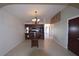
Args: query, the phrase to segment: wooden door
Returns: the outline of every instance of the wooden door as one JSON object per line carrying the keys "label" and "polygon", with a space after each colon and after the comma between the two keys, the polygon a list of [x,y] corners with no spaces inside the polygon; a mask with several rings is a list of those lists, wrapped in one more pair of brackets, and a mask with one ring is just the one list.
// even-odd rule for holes
{"label": "wooden door", "polygon": [[75,53],[75,54],[79,55],[79,17],[72,19],[69,20],[69,26],[68,39],[68,49]]}

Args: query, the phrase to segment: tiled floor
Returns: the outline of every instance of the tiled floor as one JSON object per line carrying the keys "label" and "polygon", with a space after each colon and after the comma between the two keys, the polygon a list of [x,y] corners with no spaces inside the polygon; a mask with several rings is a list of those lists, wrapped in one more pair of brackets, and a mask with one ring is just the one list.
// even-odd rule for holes
{"label": "tiled floor", "polygon": [[73,53],[69,51],[57,44],[54,40],[48,39],[46,40],[39,40],[39,48],[33,47],[32,49],[31,46],[31,41],[30,40],[26,40],[19,45],[17,46],[6,54],[6,56],[75,56],[75,54],[73,54]]}

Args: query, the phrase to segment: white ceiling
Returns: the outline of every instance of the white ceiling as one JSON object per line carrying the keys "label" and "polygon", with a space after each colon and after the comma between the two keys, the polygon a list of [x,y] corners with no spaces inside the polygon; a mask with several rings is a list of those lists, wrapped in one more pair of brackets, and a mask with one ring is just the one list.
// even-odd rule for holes
{"label": "white ceiling", "polygon": [[56,5],[52,4],[12,4],[10,5],[4,6],[2,9],[7,12],[15,16],[21,20],[22,20],[26,23],[31,23],[32,21],[31,20],[34,16],[34,11],[37,10],[38,12],[38,18],[42,19],[40,21],[40,23],[49,23],[51,18],[57,13],[62,10],[62,9],[66,7],[66,5],[62,5],[58,4],[60,5],[56,4],[58,5],[54,4]]}

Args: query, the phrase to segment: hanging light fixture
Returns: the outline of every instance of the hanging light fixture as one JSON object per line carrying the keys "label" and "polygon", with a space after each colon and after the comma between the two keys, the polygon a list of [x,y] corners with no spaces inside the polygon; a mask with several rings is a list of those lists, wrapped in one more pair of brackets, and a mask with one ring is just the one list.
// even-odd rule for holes
{"label": "hanging light fixture", "polygon": [[40,20],[41,19],[37,18],[37,11],[35,11],[35,16],[32,20],[32,22],[35,22],[33,23],[38,24]]}

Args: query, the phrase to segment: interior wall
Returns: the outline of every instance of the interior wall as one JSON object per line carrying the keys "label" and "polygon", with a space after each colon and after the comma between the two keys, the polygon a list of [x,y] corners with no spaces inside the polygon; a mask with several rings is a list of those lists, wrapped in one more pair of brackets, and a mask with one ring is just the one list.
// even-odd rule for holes
{"label": "interior wall", "polygon": [[22,22],[10,14],[6,12],[1,9],[0,10],[0,55],[4,55],[9,51],[14,48],[14,47],[20,43],[24,40],[24,24],[20,23]]}
{"label": "interior wall", "polygon": [[61,12],[59,12],[51,18],[50,23],[50,38],[52,39],[56,39],[54,33],[54,24],[60,21],[60,18]]}
{"label": "interior wall", "polygon": [[49,31],[50,35],[50,39],[54,39],[54,24],[50,24],[50,33]]}
{"label": "interior wall", "polygon": [[61,11],[61,21],[57,23],[54,24],[54,29],[55,41],[65,48],[67,49],[68,45],[68,19],[73,17],[79,15],[79,9],[72,7],[67,7]]}

